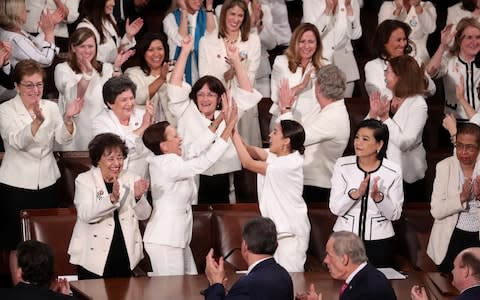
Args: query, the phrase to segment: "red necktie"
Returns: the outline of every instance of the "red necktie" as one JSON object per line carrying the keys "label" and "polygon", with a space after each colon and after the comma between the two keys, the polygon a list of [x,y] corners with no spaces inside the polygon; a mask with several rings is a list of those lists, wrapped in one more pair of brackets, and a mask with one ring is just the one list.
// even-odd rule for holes
{"label": "red necktie", "polygon": [[340,289],[339,296],[341,297],[343,293],[346,289],[348,287],[348,283],[344,282],[341,287]]}

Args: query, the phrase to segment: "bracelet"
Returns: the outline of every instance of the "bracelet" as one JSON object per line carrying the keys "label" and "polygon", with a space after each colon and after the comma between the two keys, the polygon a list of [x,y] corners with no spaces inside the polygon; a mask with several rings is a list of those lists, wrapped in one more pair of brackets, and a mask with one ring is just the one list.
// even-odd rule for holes
{"label": "bracelet", "polygon": [[113,71],[118,73],[121,72],[121,68],[117,67],[114,67]]}
{"label": "bracelet", "polygon": [[450,136],[450,140],[452,144],[455,144],[456,140],[456,134],[454,134]]}
{"label": "bracelet", "polygon": [[214,13],[214,10],[212,9],[206,9],[205,11],[208,13]]}
{"label": "bracelet", "polygon": [[213,120],[210,124],[211,127],[216,130],[216,129],[219,127],[215,125]]}
{"label": "bracelet", "polygon": [[4,63],[2,67],[5,67],[9,65],[10,63],[9,59],[8,61]]}
{"label": "bracelet", "polygon": [[92,79],[93,75],[93,72],[92,75],[90,75],[86,73],[82,73],[82,78],[85,80],[90,81]]}

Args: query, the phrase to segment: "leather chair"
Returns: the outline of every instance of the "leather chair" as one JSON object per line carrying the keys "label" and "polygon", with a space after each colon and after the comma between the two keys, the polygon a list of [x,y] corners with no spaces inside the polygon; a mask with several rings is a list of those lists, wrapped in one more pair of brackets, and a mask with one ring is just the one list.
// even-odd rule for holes
{"label": "leather chair", "polygon": [[52,209],[43,209],[21,210],[21,219],[23,240],[37,240],[49,244],[53,249],[55,260],[55,275],[72,275],[76,274],[76,267],[69,263],[69,256],[67,252],[70,240],[76,220],[76,211],[72,208],[56,208]]}
{"label": "leather chair", "polygon": [[70,151],[68,152],[56,152],[57,162],[61,175],[57,185],[57,189],[59,202],[59,207],[74,207],[73,203],[75,190],[75,179],[79,174],[89,170],[91,167],[91,162],[87,151]]}
{"label": "leather chair", "polygon": [[312,204],[308,204],[308,216],[310,221],[311,227],[309,246],[307,252],[307,260],[305,264],[305,271],[319,271],[326,270],[323,263],[323,260],[326,254],[325,247],[329,237],[333,230],[333,227],[337,217],[330,212],[328,205],[328,203],[316,203]]}

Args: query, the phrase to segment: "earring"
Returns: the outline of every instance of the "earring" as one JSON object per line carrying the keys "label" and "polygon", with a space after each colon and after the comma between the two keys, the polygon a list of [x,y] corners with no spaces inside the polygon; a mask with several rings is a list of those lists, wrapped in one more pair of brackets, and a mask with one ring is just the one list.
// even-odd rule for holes
{"label": "earring", "polygon": [[377,149],[376,152],[378,154],[380,150],[381,149]]}

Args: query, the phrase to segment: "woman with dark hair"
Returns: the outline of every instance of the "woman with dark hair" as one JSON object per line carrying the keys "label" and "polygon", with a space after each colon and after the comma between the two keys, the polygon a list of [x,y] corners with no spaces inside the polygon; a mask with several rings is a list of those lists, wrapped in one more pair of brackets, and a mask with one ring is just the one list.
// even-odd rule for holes
{"label": "woman with dark hair", "polygon": [[74,202],[77,212],[77,219],[69,246],[70,263],[77,265],[78,279],[90,279],[124,277],[132,277],[132,271],[143,257],[143,246],[138,221],[147,219],[152,211],[146,195],[149,185],[148,181],[123,169],[123,165],[128,153],[128,149],[124,141],[117,135],[110,133],[96,135],[88,145],[89,155],[93,166],[89,171],[79,174],[75,180],[75,193]]}
{"label": "woman with dark hair", "polygon": [[385,74],[387,88],[392,91],[393,98],[389,101],[381,97],[378,92],[370,95],[370,109],[367,118],[375,118],[386,124],[390,132],[390,137],[387,155],[389,159],[401,165],[405,187],[405,198],[410,201],[426,198],[425,191],[425,182],[424,178],[427,167],[426,154],[422,141],[423,130],[428,116],[428,108],[423,96],[424,86],[423,76],[424,72],[413,58],[407,55],[402,55],[389,60]]}
{"label": "woman with dark hair", "polygon": [[97,60],[97,45],[93,31],[87,28],[79,28],[71,34],[69,41],[69,49],[67,61],[59,64],[55,67],[55,85],[59,93],[59,99],[58,103],[60,112],[64,112],[69,102],[73,101],[77,97],[81,97],[85,99],[85,103],[84,107],[79,115],[75,116],[75,120],[77,125],[77,133],[72,143],[60,148],[64,151],[83,151],[87,150],[89,141],[95,136],[92,133],[92,120],[106,107],[99,95],[105,82],[113,76],[117,76],[121,73],[114,72],[114,69],[119,69],[126,59],[125,57],[118,55],[113,66],[109,63],[103,63]]}
{"label": "woman with dark hair", "polygon": [[[125,34],[122,39],[119,35],[119,31],[112,13],[116,2],[113,0],[83,0],[80,10],[79,22],[77,28],[85,27],[90,29],[94,32],[97,44],[97,59],[102,62],[114,63],[117,55],[124,55],[127,59],[134,54],[133,50],[127,51],[136,45],[135,36],[140,30],[143,25],[143,19],[137,18],[131,22],[127,19],[125,27]],[[120,72],[120,68],[114,70]]]}
{"label": "woman with dark hair", "polygon": [[13,73],[13,78],[18,95],[0,105],[0,131],[5,149],[5,153],[0,168],[0,222],[0,230],[1,248],[10,250],[10,269],[13,275],[16,263],[15,250],[21,237],[20,216],[21,209],[50,208],[58,206],[56,188],[56,182],[60,176],[59,170],[53,154],[53,143],[66,144],[72,141],[75,131],[74,116],[81,112],[83,100],[79,98],[69,103],[63,116],[59,112],[58,107],[54,102],[42,99],[44,83],[44,71],[40,64],[33,60],[22,60],[16,66]]}
{"label": "woman with dark hair", "polygon": [[307,214],[306,203],[302,197],[303,183],[303,160],[305,132],[301,124],[293,120],[280,120],[270,134],[270,146],[268,150],[245,144],[239,134],[235,132],[232,138],[242,165],[246,169],[258,174],[257,186],[260,212],[262,216],[271,218],[275,223],[278,234],[278,247],[275,253],[275,260],[289,272],[303,272],[310,235],[310,224]]}
{"label": "woman with dark hair", "polygon": [[[391,92],[386,85],[385,72],[387,68],[387,63],[389,59],[404,55],[411,55],[416,59],[418,66],[420,64],[415,51],[414,46],[410,44],[409,36],[411,32],[410,26],[398,20],[384,20],[378,27],[373,40],[373,53],[376,58],[367,62],[364,69],[366,78],[365,87],[369,95],[378,90],[383,95],[390,99],[392,97]],[[424,78],[420,80],[428,81],[425,93],[429,95],[433,95],[436,89],[435,84],[426,73]]]}
{"label": "woman with dark hair", "polygon": [[437,15],[435,7],[430,1],[412,0],[397,0],[393,1],[384,1],[378,14],[378,22],[379,24],[388,19],[401,21],[407,24],[412,29],[410,37],[413,43],[415,43],[417,55],[422,63],[427,63],[430,57],[427,48],[427,40],[429,35],[435,31]]}
{"label": "woman with dark hair", "polygon": [[480,166],[478,162],[480,150],[480,127],[471,123],[466,123],[459,126],[456,136],[456,150],[454,155],[439,162],[436,167],[436,172],[431,199],[431,213],[435,221],[431,233],[427,249],[427,253],[432,259],[440,272],[448,273],[452,272],[454,258],[463,250],[470,247],[480,247],[480,241],[479,237],[480,225],[478,202],[480,195]]}
{"label": "woman with dark hair", "polygon": [[460,20],[464,18],[474,18],[478,20],[480,16],[480,0],[460,0],[457,4],[453,5],[448,8],[447,19],[445,24],[452,24],[454,29],[455,29]]}
{"label": "woman with dark hair", "polygon": [[154,275],[159,276],[193,274],[197,274],[197,270],[189,244],[191,240],[193,221],[191,205],[197,198],[197,187],[194,180],[195,176],[205,171],[219,159],[228,148],[228,142],[236,123],[236,106],[231,111],[223,93],[222,113],[225,117],[225,127],[220,136],[216,138],[214,143],[206,144],[198,156],[186,158],[182,151],[182,139],[177,134],[175,128],[165,121],[151,125],[145,132],[143,136],[143,143],[156,155],[148,158],[150,173],[152,184],[153,213],[147,225],[144,236],[145,248],[149,255]]}
{"label": "woman with dark hair", "polygon": [[290,43],[284,55],[278,55],[275,59],[272,69],[271,80],[271,98],[273,102],[270,112],[272,115],[271,127],[273,128],[276,119],[280,112],[278,107],[280,82],[287,79],[293,94],[298,98],[294,105],[295,110],[304,115],[311,111],[313,107],[317,106],[313,88],[313,82],[315,81],[316,75],[321,66],[327,64],[322,57],[323,47],[319,32],[316,26],[310,23],[302,23],[295,29],[291,38]]}
{"label": "woman with dark hair", "polygon": [[[204,149],[203,143],[210,144],[218,133],[222,131],[224,126],[222,120],[220,97],[226,90],[220,80],[212,76],[201,77],[191,88],[183,79],[185,63],[193,45],[192,39],[188,36],[182,43],[182,50],[172,73],[167,89],[169,100],[169,109],[177,117],[179,134],[184,138],[183,148],[186,158],[198,155],[200,149]],[[233,172],[241,169],[241,165],[233,145],[229,142],[229,148],[216,163],[200,175],[198,198],[199,203],[209,203],[216,202],[225,203],[234,202]],[[238,48],[229,45],[227,54],[235,69],[238,85],[231,86],[230,95],[238,103],[239,119],[244,111],[256,105],[262,96],[259,92],[253,89],[246,71],[243,67]]]}
{"label": "woman with dark hair", "polygon": [[137,108],[145,108],[146,101],[150,100],[154,107],[154,122],[164,121],[167,120],[172,126],[176,127],[176,120],[167,107],[168,98],[166,88],[167,74],[169,70],[168,59],[169,48],[166,37],[162,34],[152,33],[146,33],[140,42],[137,46],[136,54],[140,61],[139,66],[135,66],[127,69],[124,73],[137,85],[137,90],[135,99]]}
{"label": "woman with dark hair", "polygon": [[387,148],[389,140],[388,126],[375,119],[365,119],[356,128],[354,141],[355,155],[339,158],[335,165],[331,181],[332,185],[329,206],[332,213],[339,216],[333,228],[334,232],[343,230],[355,232],[364,242],[368,259],[375,267],[393,267],[393,238],[395,234],[392,222],[400,218],[404,199],[402,183],[402,174],[400,166],[386,158]]}
{"label": "woman with dark hair", "polygon": [[146,162],[146,157],[151,153],[144,145],[141,138],[146,128],[152,124],[153,120],[153,106],[148,100],[144,111],[140,109],[135,109],[135,100],[136,86],[126,75],[110,78],[103,86],[102,93],[104,102],[107,108],[94,118],[92,124],[92,130],[94,135],[107,132],[114,133],[121,137],[125,142],[129,150],[129,154],[124,163],[124,168],[142,177],[146,177],[148,166]]}
{"label": "woman with dark hair", "polygon": [[[480,22],[473,18],[464,18],[459,21],[455,31],[453,25],[449,24],[442,30],[441,37],[441,43],[427,66],[427,72],[433,77],[440,78],[442,76],[445,94],[445,113],[452,113],[459,122],[467,122],[470,118],[465,105],[467,103],[477,111],[480,106],[480,101],[478,93],[478,88],[480,84],[480,66],[477,58],[480,51]],[[456,94],[457,85],[463,85],[463,96]],[[460,100],[459,97],[463,97],[465,101]]]}

